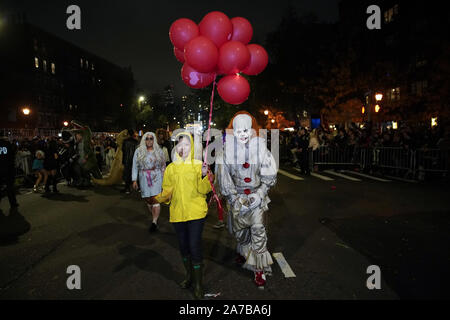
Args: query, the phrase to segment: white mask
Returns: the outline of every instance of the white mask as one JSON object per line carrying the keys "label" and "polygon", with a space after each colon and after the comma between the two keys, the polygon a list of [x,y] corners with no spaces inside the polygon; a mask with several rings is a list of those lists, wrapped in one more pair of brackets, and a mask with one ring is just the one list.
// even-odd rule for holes
{"label": "white mask", "polygon": [[233,129],[234,135],[237,139],[239,143],[246,144],[249,140],[251,135],[252,123],[252,118],[248,115],[244,114],[240,114],[235,117],[233,121]]}

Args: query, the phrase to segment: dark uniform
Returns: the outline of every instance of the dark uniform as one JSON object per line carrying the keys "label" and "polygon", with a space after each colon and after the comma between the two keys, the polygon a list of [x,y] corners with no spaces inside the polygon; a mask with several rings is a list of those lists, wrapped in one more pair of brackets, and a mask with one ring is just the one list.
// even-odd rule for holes
{"label": "dark uniform", "polygon": [[137,147],[138,143],[138,141],[132,137],[131,137],[123,141],[122,150],[123,154],[122,163],[124,166],[123,175],[123,179],[125,183],[125,188],[124,192],[129,192],[131,187],[132,177],[132,170],[134,153]]}
{"label": "dark uniform", "polygon": [[300,154],[299,159],[300,157],[300,165],[302,174],[308,175],[310,174],[309,161],[309,134],[305,129],[305,133],[299,137],[299,148],[301,148]]}
{"label": "dark uniform", "polygon": [[[3,190],[3,186],[6,185],[6,191],[9,201],[11,208],[14,208],[18,206],[15,194],[14,186],[15,172],[15,156],[17,150],[15,146],[8,141],[0,138],[0,185]],[[3,192],[0,192],[0,201],[3,196]]]}

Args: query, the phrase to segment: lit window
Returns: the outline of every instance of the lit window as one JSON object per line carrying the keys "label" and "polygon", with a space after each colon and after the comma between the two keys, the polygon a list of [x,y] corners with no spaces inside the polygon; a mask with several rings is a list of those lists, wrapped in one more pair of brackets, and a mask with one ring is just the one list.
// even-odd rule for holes
{"label": "lit window", "polygon": [[72,110],[72,104],[69,105],[69,110]]}
{"label": "lit window", "polygon": [[389,9],[384,12],[384,20],[386,24],[391,22],[394,21],[394,18],[397,14],[398,16],[398,4],[395,5],[395,6]]}
{"label": "lit window", "polygon": [[35,63],[35,68],[37,68],[38,70],[39,66],[39,60],[36,56],[34,59]]}
{"label": "lit window", "polygon": [[424,81],[417,81],[412,84],[412,93],[418,96],[420,96],[425,95],[428,84],[427,80],[422,80]]}
{"label": "lit window", "polygon": [[388,94],[389,100],[394,101],[396,101],[400,100],[400,88],[398,87],[396,88],[394,88],[388,91]]}
{"label": "lit window", "polygon": [[56,67],[54,63],[51,63],[51,73],[54,74],[56,73]]}
{"label": "lit window", "polygon": [[46,73],[47,69],[47,61],[45,60],[43,60],[43,69]]}
{"label": "lit window", "polygon": [[94,70],[94,65],[95,64],[91,63],[91,70]]}
{"label": "lit window", "polygon": [[89,69],[89,62],[90,61],[86,60],[86,68]]}
{"label": "lit window", "polygon": [[80,58],[80,66],[82,69],[84,65],[83,62],[83,58]]}

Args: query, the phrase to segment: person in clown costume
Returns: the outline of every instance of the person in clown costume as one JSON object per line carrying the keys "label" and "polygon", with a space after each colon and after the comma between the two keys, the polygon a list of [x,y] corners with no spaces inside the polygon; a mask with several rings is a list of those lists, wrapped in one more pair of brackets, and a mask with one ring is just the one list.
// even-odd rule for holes
{"label": "person in clown costume", "polygon": [[275,185],[277,174],[277,166],[273,156],[267,147],[266,140],[258,136],[259,127],[254,117],[246,111],[240,111],[232,119],[228,128],[233,130],[231,135],[228,129],[222,158],[217,160],[217,177],[220,193],[226,200],[229,208],[228,217],[228,229],[235,237],[237,241],[237,256],[236,261],[244,268],[254,272],[254,281],[258,288],[263,289],[266,282],[266,274],[271,274],[273,261],[271,255],[267,249],[267,235],[264,223],[264,215],[268,210],[269,199],[268,194],[269,189]]}

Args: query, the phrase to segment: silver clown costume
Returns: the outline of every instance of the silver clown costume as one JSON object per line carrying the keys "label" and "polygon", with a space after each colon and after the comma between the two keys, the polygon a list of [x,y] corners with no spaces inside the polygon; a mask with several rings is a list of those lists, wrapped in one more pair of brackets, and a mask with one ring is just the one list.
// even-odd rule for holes
{"label": "silver clown costume", "polygon": [[249,113],[240,112],[232,119],[233,129],[233,134],[227,134],[221,161],[217,161],[217,179],[221,195],[227,200],[228,209],[228,229],[235,237],[237,241],[237,253],[246,260],[242,267],[255,272],[271,274],[271,265],[273,261],[271,255],[267,249],[267,236],[264,221],[264,215],[268,208],[269,201],[268,190],[276,184],[277,169],[274,157],[268,149],[264,139],[256,135],[255,128],[256,121]]}

